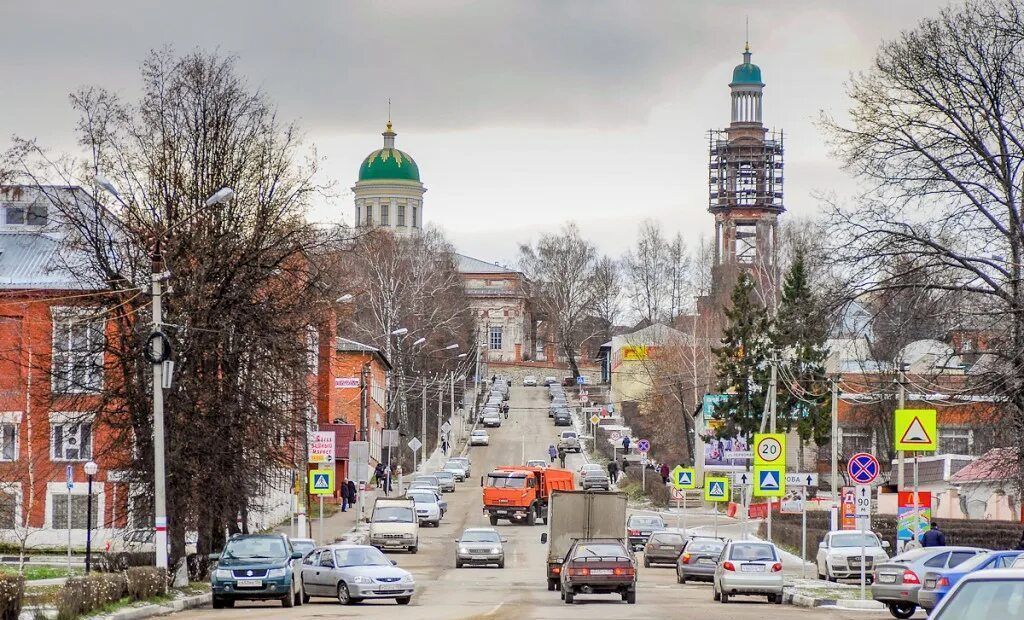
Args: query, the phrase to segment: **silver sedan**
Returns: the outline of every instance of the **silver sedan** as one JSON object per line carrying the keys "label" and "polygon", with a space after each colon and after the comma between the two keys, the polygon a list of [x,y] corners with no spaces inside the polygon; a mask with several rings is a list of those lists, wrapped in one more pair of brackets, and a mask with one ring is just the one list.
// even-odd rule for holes
{"label": "silver sedan", "polygon": [[507,539],[500,537],[499,533],[493,528],[470,528],[463,531],[462,536],[456,540],[456,552],[455,565],[457,569],[467,565],[488,565],[493,564],[500,568],[504,568],[505,557],[503,544]]}
{"label": "silver sedan", "polygon": [[305,600],[311,597],[335,597],[343,606],[366,599],[384,599],[393,598],[400,605],[408,605],[415,590],[415,583],[411,573],[399,568],[378,549],[364,545],[337,544],[318,549],[302,566],[302,580]]}
{"label": "silver sedan", "polygon": [[726,544],[717,564],[713,580],[714,592],[714,600],[728,603],[732,595],[765,595],[770,603],[782,603],[784,581],[783,568],[779,553],[774,544],[766,542],[733,541]]}

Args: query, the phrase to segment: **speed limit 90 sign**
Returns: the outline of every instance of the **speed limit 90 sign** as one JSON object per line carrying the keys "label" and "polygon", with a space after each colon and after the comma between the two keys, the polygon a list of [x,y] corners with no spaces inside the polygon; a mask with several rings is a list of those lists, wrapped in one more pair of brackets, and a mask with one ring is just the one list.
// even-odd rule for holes
{"label": "speed limit 90 sign", "polygon": [[786,466],[786,439],[785,434],[781,433],[754,434],[754,466]]}

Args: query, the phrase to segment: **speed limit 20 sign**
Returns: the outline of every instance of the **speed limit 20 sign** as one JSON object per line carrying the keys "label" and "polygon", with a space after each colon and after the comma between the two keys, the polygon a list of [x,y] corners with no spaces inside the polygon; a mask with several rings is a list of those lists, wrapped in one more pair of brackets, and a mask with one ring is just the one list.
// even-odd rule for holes
{"label": "speed limit 20 sign", "polygon": [[781,433],[754,434],[754,466],[771,466],[784,467],[786,464],[786,439],[785,434]]}

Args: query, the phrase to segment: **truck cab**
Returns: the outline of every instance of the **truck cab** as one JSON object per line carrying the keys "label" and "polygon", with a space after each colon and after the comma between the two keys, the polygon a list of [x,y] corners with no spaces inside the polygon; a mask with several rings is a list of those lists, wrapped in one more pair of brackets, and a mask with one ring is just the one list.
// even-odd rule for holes
{"label": "truck cab", "polygon": [[369,534],[370,544],[382,550],[395,549],[405,549],[412,553],[416,553],[418,549],[418,541],[419,525],[414,499],[403,499],[377,498],[374,504],[369,525],[370,530]]}
{"label": "truck cab", "polygon": [[547,524],[548,504],[552,491],[559,490],[572,490],[574,486],[573,473],[567,470],[541,467],[505,466],[496,469],[487,475],[483,491],[483,510],[489,517],[491,525],[497,525],[498,519],[508,519],[513,522],[525,522],[529,525],[534,525],[538,519]]}

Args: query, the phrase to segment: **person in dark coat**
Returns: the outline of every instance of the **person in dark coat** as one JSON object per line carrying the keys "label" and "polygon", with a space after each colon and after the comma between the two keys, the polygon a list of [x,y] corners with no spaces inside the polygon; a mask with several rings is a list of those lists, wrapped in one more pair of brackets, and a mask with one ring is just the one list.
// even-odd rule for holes
{"label": "person in dark coat", "polygon": [[668,465],[663,463],[660,468],[660,474],[663,479],[663,484],[668,484],[670,471]]}
{"label": "person in dark coat", "polygon": [[566,453],[563,447],[559,446],[557,452],[561,468],[565,469],[565,463]]}
{"label": "person in dark coat", "polygon": [[351,479],[347,481],[347,485],[349,497],[349,501],[350,505],[355,505],[357,498],[357,490],[356,483]]}
{"label": "person in dark coat", "polygon": [[607,467],[609,476],[610,483],[617,483],[618,465],[616,461],[613,460],[608,463]]}
{"label": "person in dark coat", "polygon": [[629,465],[628,461],[624,458],[623,458],[621,463],[620,470],[623,476],[627,475],[628,471],[628,465]]}
{"label": "person in dark coat", "polygon": [[921,541],[923,547],[931,547],[946,546],[946,541],[945,536],[936,522],[932,522],[929,530],[923,534]]}
{"label": "person in dark coat", "polygon": [[1018,545],[1014,548],[1017,550],[1024,550],[1024,532],[1022,532],[1020,539],[1017,544]]}
{"label": "person in dark coat", "polygon": [[348,482],[346,478],[343,478],[339,489],[342,501],[341,511],[346,512],[349,505],[351,505],[351,498],[349,494]]}
{"label": "person in dark coat", "polygon": [[557,455],[557,451],[553,443],[549,445],[548,453],[550,458],[550,462],[553,464]]}

